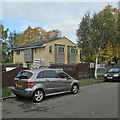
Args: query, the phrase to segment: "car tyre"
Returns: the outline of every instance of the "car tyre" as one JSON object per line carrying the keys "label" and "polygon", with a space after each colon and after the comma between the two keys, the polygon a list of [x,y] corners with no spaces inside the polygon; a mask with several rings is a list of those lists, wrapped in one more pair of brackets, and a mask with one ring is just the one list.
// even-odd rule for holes
{"label": "car tyre", "polygon": [[79,89],[77,84],[74,84],[71,89],[71,93],[74,94],[78,93],[78,91]]}
{"label": "car tyre", "polygon": [[39,102],[42,101],[42,100],[44,96],[44,94],[42,90],[36,90],[33,94],[33,96],[32,97],[35,102]]}
{"label": "car tyre", "polygon": [[19,99],[23,96],[17,95],[16,94],[16,98]]}

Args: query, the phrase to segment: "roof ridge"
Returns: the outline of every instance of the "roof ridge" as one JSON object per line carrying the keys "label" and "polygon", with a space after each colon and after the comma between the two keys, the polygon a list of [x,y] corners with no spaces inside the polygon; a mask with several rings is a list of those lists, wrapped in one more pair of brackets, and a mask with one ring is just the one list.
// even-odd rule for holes
{"label": "roof ridge", "polygon": [[29,43],[27,43],[27,44],[15,47],[14,47],[11,49],[23,48],[27,47],[38,46],[34,44],[37,43],[41,45],[45,44],[46,43],[51,42],[58,39],[65,38],[63,37],[57,37],[59,38],[50,39],[46,40],[48,39],[44,40],[42,40]]}

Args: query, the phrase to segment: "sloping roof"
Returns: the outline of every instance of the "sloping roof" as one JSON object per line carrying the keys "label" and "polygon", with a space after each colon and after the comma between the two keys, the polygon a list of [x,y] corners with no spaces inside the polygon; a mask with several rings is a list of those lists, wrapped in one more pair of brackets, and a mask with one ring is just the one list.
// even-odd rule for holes
{"label": "sloping roof", "polygon": [[23,49],[27,48],[31,48],[40,47],[47,43],[57,40],[62,38],[64,37],[59,37],[61,38],[57,38],[48,40],[44,40],[30,43],[20,46],[12,48],[12,50]]}

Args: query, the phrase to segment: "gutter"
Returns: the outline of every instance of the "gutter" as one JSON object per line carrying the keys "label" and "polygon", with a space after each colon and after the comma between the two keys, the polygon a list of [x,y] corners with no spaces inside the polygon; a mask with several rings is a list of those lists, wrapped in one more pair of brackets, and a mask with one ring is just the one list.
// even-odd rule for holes
{"label": "gutter", "polygon": [[29,49],[36,48],[40,48],[41,47],[42,48],[46,46],[46,44],[41,45],[43,46],[39,46],[29,47],[25,47],[21,48],[23,47],[19,48],[14,48],[11,50],[20,50]]}

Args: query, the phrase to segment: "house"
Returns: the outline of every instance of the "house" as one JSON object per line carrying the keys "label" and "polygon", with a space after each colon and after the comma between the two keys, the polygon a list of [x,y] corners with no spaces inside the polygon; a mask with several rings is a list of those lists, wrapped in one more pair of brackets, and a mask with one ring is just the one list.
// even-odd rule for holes
{"label": "house", "polygon": [[13,60],[14,64],[21,63],[23,64],[23,67],[34,68],[41,66],[49,66],[51,64],[76,64],[80,62],[80,50],[76,44],[75,44],[65,37],[60,37],[62,38],[58,38],[49,40],[44,40],[35,42],[20,46],[16,47],[13,48]]}

